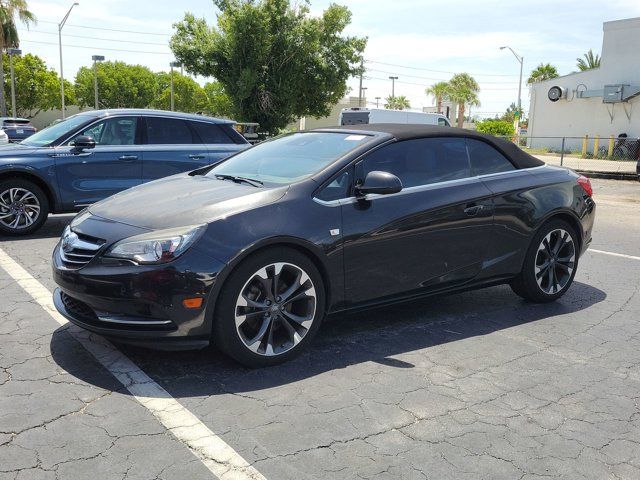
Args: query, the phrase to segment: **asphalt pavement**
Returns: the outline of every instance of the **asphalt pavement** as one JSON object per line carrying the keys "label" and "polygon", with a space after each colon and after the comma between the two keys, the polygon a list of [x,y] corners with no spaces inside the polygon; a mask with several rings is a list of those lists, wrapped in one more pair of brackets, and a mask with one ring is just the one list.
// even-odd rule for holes
{"label": "asphalt pavement", "polygon": [[55,287],[50,274],[50,254],[71,215],[52,216],[38,234],[22,239],[0,238],[0,480],[33,479],[159,479],[264,478],[272,480],[305,479],[640,479],[640,182],[593,180],[597,215],[592,248],[581,259],[574,285],[559,302],[543,305],[528,304],[503,286],[331,318],[323,326],[309,352],[287,364],[263,370],[244,369],[211,348],[193,352],[160,352],[109,344],[61,321],[50,308],[48,293]]}

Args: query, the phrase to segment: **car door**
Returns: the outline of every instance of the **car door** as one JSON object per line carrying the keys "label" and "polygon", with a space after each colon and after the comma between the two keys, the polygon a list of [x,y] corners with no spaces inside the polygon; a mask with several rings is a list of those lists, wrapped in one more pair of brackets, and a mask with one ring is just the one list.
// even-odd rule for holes
{"label": "car door", "polygon": [[481,269],[492,233],[492,210],[491,193],[481,181],[471,176],[464,138],[427,138],[402,141],[381,147],[364,158],[356,167],[356,182],[361,182],[368,172],[376,170],[389,172],[399,177],[403,184],[402,192],[388,195],[370,195],[363,199],[356,199],[342,204],[343,218],[345,278],[345,299],[353,305],[399,295],[442,289],[471,280]]}
{"label": "car door", "polygon": [[189,120],[188,123],[200,141],[206,146],[208,153],[207,164],[213,164],[217,163],[238,151],[248,148],[251,145],[241,135],[232,128],[231,124],[218,123],[214,123],[207,121],[193,120]]}
{"label": "car door", "polygon": [[209,151],[189,125],[188,121],[177,117],[145,116],[144,121],[146,126],[145,130],[142,175],[144,182],[195,169],[209,164]]}
{"label": "car door", "polygon": [[[140,184],[142,180],[142,161],[139,126],[140,120],[138,116],[115,116],[101,119],[85,127],[62,145],[55,148],[50,154],[55,159],[56,173],[61,199],[65,209],[76,209],[88,205],[126,189]],[[94,148],[80,151],[72,146],[74,139],[81,135],[91,136],[97,144]]]}

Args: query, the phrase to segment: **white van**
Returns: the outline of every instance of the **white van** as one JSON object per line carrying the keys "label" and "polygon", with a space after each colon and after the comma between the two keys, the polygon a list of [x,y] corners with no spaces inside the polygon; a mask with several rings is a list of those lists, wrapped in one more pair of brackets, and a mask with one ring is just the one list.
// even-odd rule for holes
{"label": "white van", "polygon": [[371,124],[384,123],[407,124],[421,124],[445,126],[451,126],[447,117],[441,114],[433,113],[427,113],[403,110],[395,110],[375,108],[370,109],[366,108],[353,107],[344,109],[340,112],[339,125],[348,125]]}

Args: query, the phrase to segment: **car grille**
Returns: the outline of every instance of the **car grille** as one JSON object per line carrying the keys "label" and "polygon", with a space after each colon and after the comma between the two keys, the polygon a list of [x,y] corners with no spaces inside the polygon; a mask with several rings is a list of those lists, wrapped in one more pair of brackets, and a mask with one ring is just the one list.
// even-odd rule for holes
{"label": "car grille", "polygon": [[96,322],[98,318],[93,310],[89,306],[82,302],[71,297],[64,292],[60,292],[60,296],[63,303],[68,312],[74,317],[85,321],[92,322]]}
{"label": "car grille", "polygon": [[86,265],[90,260],[94,258],[97,253],[104,244],[105,240],[80,234],[73,234],[77,237],[65,247],[64,237],[61,245],[60,252],[61,259],[63,263],[67,268],[78,269]]}

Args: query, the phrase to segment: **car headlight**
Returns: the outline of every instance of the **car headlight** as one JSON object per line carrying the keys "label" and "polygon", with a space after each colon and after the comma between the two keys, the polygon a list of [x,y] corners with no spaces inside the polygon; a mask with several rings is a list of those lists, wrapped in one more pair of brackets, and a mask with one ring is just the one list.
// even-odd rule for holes
{"label": "car headlight", "polygon": [[139,264],[158,264],[172,261],[186,251],[202,234],[206,228],[206,225],[191,226],[155,231],[127,238],[116,243],[106,252],[104,256],[131,260]]}

